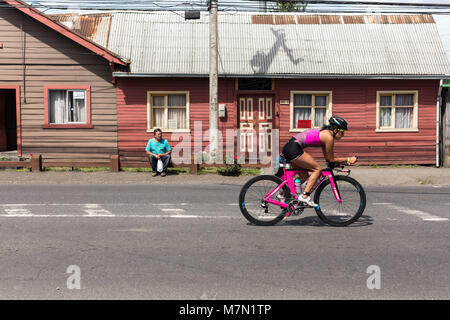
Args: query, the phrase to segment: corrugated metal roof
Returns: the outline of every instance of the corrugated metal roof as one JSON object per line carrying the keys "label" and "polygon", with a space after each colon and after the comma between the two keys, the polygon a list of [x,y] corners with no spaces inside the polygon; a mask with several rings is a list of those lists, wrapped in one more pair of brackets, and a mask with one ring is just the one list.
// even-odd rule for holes
{"label": "corrugated metal roof", "polygon": [[[220,13],[219,18],[219,75],[271,77],[302,76],[357,76],[398,75],[425,76],[450,74],[450,64],[431,15],[383,15],[379,16],[351,15],[271,14],[267,15],[246,13],[232,14]],[[200,76],[209,74],[209,13],[202,13],[200,20],[184,20],[184,13],[152,12],[112,12],[107,14],[73,15],[57,15],[55,19],[112,51],[131,60],[131,75],[187,75]]]}

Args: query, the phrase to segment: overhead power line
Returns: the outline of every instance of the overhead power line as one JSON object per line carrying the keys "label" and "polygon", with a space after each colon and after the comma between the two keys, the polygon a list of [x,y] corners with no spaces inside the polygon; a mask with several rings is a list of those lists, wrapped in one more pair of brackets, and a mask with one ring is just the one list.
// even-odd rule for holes
{"label": "overhead power line", "polygon": [[[379,1],[369,0],[365,1],[353,0],[309,0],[283,0],[283,2],[290,2],[297,3],[304,2],[310,4],[333,4],[356,5],[365,5],[388,6],[401,6],[424,7],[450,7],[449,1],[444,1],[447,3],[440,3],[436,2],[430,3],[407,2],[391,1]],[[265,2],[272,2],[276,3],[281,1],[275,0],[265,0]],[[260,2],[260,0],[248,0],[246,1]]]}
{"label": "overhead power line", "polygon": [[[50,10],[52,12],[64,10],[71,11],[80,10],[91,11],[95,10],[99,11],[120,10],[126,11],[130,10],[137,11],[183,11],[187,10],[208,11],[207,0],[167,0],[163,1],[145,0],[130,0],[126,3],[122,0],[98,0],[94,1],[72,0],[49,1],[43,0],[41,1],[28,1],[27,7],[33,7],[45,13]],[[348,0],[305,0],[308,4],[305,12],[318,13],[365,13],[369,12],[409,14],[450,14],[450,1],[445,1],[448,3],[440,3],[436,0],[431,3],[425,3],[403,2],[372,0],[361,1],[357,0],[352,1]],[[219,6],[218,10],[230,13],[242,11],[251,11],[255,12],[260,11],[260,0],[242,0],[244,1],[232,0],[226,1],[219,0]],[[266,7],[268,12],[276,12],[280,11],[275,5],[277,1],[273,0],[267,0],[268,5]],[[4,2],[0,1],[0,8],[12,8]],[[291,1],[294,2],[303,2],[301,1]]]}

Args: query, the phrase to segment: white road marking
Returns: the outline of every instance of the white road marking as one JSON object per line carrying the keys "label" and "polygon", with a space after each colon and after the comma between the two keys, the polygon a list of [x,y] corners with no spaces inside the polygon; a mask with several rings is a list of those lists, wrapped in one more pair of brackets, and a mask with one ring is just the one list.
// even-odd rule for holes
{"label": "white road marking", "polygon": [[[121,218],[177,218],[204,219],[202,218],[211,219],[241,219],[241,216],[230,216],[208,215],[209,211],[205,211],[206,215],[199,215],[185,214],[186,210],[179,208],[158,208],[166,214],[128,214],[130,215],[122,214],[116,215],[105,209],[99,204],[64,204],[52,203],[50,204],[0,204],[0,209],[2,206],[6,214],[0,214],[0,217],[24,217],[47,218],[62,218],[85,217],[89,218],[102,217],[110,218],[114,217]],[[81,206],[85,213],[86,214],[33,214],[30,208],[35,206],[39,207],[50,206]],[[129,206],[131,204],[124,203],[116,204],[108,203],[107,205],[125,205]],[[175,204],[155,204],[164,206]],[[187,203],[183,203],[183,205],[187,205]]]}
{"label": "white road marking", "polygon": [[4,209],[8,216],[32,216],[32,215],[31,211],[25,208],[23,208],[23,205],[10,205]]}
{"label": "white road marking", "polygon": [[51,214],[53,215],[45,214],[33,214],[29,215],[17,214],[12,214],[10,215],[0,215],[0,218],[19,218],[23,217],[42,218],[97,218],[95,217],[102,218],[180,218],[187,219],[185,218],[198,219],[243,219],[238,216],[212,216],[190,215],[132,215],[134,214],[128,215],[83,215],[61,214]]}
{"label": "white road marking", "polygon": [[385,205],[390,208],[401,212],[416,216],[424,221],[449,221],[450,219],[448,218],[444,218],[422,211],[408,208],[392,204],[393,203],[383,203],[375,204],[374,202],[374,205]]}
{"label": "white road marking", "polygon": [[107,210],[102,208],[99,204],[85,204],[84,206],[85,210],[84,210],[87,214],[86,216],[92,217],[101,216],[114,216],[111,212]]}
{"label": "white road marking", "polygon": [[160,211],[167,212],[176,212],[181,213],[186,211],[184,209],[174,208],[164,208],[159,210],[162,210]]}

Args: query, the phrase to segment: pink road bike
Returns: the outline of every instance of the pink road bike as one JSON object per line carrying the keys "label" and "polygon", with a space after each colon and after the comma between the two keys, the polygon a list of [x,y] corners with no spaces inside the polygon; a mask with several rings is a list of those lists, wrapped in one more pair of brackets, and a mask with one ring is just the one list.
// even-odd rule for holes
{"label": "pink road bike", "polygon": [[[274,175],[262,175],[252,178],[242,187],[239,197],[239,204],[241,212],[248,221],[256,225],[265,226],[274,225],[286,217],[300,215],[306,208],[311,208],[298,200],[298,196],[295,191],[294,176],[299,173],[309,171],[302,169],[292,169],[289,163],[284,162],[279,164],[282,171],[281,178]],[[362,214],[366,205],[366,197],[364,189],[359,182],[349,176],[351,171],[336,163],[327,163],[327,167],[323,169],[320,177],[310,193],[315,192],[313,200],[318,206],[314,208],[319,218],[325,223],[332,226],[347,226],[356,221]],[[340,174],[334,174],[333,170],[338,172]]]}

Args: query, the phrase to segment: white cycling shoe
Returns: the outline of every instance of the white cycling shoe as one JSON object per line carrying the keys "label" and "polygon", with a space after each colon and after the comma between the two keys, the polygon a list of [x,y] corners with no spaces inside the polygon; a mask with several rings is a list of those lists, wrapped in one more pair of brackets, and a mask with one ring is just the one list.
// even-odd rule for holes
{"label": "white cycling shoe", "polygon": [[317,208],[315,207],[319,206],[315,203],[314,202],[310,197],[311,196],[309,196],[305,198],[301,195],[298,197],[298,201],[311,207]]}

